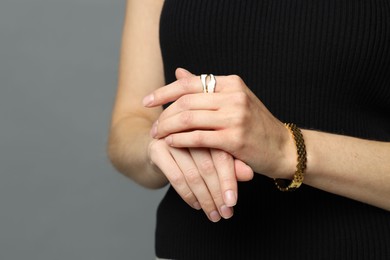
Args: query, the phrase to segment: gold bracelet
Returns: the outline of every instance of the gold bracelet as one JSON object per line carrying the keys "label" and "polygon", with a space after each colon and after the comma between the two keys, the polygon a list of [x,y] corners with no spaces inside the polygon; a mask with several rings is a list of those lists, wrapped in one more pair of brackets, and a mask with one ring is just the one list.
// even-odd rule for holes
{"label": "gold bracelet", "polygon": [[307,158],[306,153],[306,149],[303,136],[300,129],[294,124],[290,123],[284,123],[285,126],[289,131],[293,137],[297,150],[297,161],[296,170],[292,180],[288,186],[286,184],[284,179],[274,179],[275,183],[277,187],[280,191],[293,191],[300,187],[303,181],[304,177],[304,171],[306,168]]}

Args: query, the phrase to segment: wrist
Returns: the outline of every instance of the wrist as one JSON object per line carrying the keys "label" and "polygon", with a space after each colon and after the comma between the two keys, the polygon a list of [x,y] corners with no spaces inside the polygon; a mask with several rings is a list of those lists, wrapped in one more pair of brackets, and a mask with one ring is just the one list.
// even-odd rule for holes
{"label": "wrist", "polygon": [[297,155],[297,150],[294,139],[289,130],[284,126],[283,127],[282,139],[281,143],[282,143],[280,151],[281,155],[279,160],[277,161],[278,166],[274,172],[272,178],[291,179],[294,175],[296,169],[297,161],[296,153]]}
{"label": "wrist", "polygon": [[[289,131],[291,137],[292,137],[296,150],[296,165],[294,173],[291,179],[287,185],[285,178],[275,178],[275,183],[278,189],[282,191],[293,191],[300,187],[304,179],[304,175],[306,168],[307,159],[306,148],[303,135],[300,129],[296,125],[292,123],[287,123],[289,124],[285,124],[285,128]],[[288,158],[285,162],[289,162]]]}

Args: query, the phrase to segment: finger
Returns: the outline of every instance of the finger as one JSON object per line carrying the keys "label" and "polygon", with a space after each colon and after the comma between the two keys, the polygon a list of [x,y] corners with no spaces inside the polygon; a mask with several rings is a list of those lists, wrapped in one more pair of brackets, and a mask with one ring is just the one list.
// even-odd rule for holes
{"label": "finger", "polygon": [[157,89],[143,99],[143,105],[147,107],[153,107],[162,105],[176,100],[180,97],[187,94],[203,93],[203,89],[202,84],[198,76],[192,76],[191,77],[183,78],[176,81],[163,87]]}
{"label": "finger", "polygon": [[[195,209],[200,210],[201,207],[196,197],[188,186],[183,174],[172,156],[169,151],[169,148],[162,141],[161,144],[155,144],[155,147],[150,149],[158,149],[158,154],[157,156],[152,155],[157,153],[151,152],[151,159],[156,166],[163,172],[173,187],[184,201],[190,206]],[[161,147],[165,145],[167,147]]]}
{"label": "finger", "polygon": [[237,180],[240,181],[249,181],[253,179],[254,175],[252,168],[240,160],[239,159],[235,159],[234,162],[234,166]]}
{"label": "finger", "polygon": [[234,161],[233,157],[229,154],[222,150],[210,149],[211,154],[215,167],[217,170],[220,187],[221,193],[222,191],[224,201],[226,206],[231,207],[235,206],[237,202],[237,198],[238,194],[237,189],[237,181],[235,172]]}
{"label": "finger", "polygon": [[171,153],[184,176],[186,180],[187,184],[196,197],[205,213],[212,222],[216,222],[220,220],[221,217],[215,204],[211,194],[204,180],[199,172],[197,167],[187,149],[172,149]]}
{"label": "finger", "polygon": [[182,96],[173,103],[160,114],[159,120],[162,120],[166,118],[174,115],[183,111],[192,110],[210,110],[214,111],[219,110],[224,103],[229,99],[229,96],[222,94],[212,95],[201,93],[199,94],[190,94]]}
{"label": "finger", "polygon": [[[157,89],[143,99],[143,105],[146,107],[151,107],[160,106],[167,103],[172,102],[184,95],[191,94],[199,93],[203,93],[203,87],[199,76],[191,76],[187,77],[181,78],[174,82],[163,87]],[[227,90],[236,83],[229,80],[229,76],[215,76],[216,82],[215,92],[223,92],[226,87]],[[212,95],[212,93],[207,93],[208,95]]]}
{"label": "finger", "polygon": [[170,134],[181,132],[184,132],[197,129],[198,130],[217,130],[222,129],[225,124],[226,126],[226,116],[220,113],[213,111],[199,110],[194,111],[185,111],[167,118],[163,120],[158,120],[158,123],[154,124],[152,128],[151,133],[152,137],[157,139],[162,138]]}
{"label": "finger", "polygon": [[226,142],[226,138],[222,137],[225,135],[224,130],[216,131],[198,130],[188,132],[182,132],[169,135],[165,137],[165,141],[169,146],[173,147],[204,148],[213,148],[223,150],[235,156],[235,151],[236,146],[234,145],[236,137],[232,136],[230,137],[229,142]]}
{"label": "finger", "polygon": [[[210,192],[215,204],[217,207],[221,216],[226,219],[230,218],[233,214],[233,210],[225,204],[218,174],[220,165],[216,168],[211,154],[209,149],[202,149],[196,148],[198,149],[189,149],[193,159],[199,171],[199,172],[207,186]],[[233,159],[232,162],[231,169],[233,170],[232,174],[234,178],[234,172]]]}

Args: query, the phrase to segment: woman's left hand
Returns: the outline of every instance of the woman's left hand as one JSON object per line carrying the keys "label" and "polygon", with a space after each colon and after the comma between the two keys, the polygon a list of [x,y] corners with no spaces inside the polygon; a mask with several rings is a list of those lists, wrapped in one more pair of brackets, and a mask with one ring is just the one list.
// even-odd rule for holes
{"label": "woman's left hand", "polygon": [[204,93],[199,76],[195,76],[184,69],[177,69],[176,74],[178,80],[153,92],[144,99],[144,106],[149,107],[159,106],[169,102],[173,102],[160,116],[151,131],[152,136],[157,139],[165,138],[166,142],[173,147],[198,147],[213,148],[223,150],[246,163],[255,171],[273,178],[290,178],[296,162],[290,155],[296,153],[294,143],[288,131],[280,121],[272,115],[264,105],[249,89],[241,78],[237,76],[217,76],[215,93]]}

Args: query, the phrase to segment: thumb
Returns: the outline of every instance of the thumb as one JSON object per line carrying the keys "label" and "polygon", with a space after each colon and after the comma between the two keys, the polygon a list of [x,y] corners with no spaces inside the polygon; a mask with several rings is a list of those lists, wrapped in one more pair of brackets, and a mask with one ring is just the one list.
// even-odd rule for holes
{"label": "thumb", "polygon": [[188,77],[193,76],[193,74],[187,70],[182,68],[177,68],[175,72],[176,78],[179,79]]}
{"label": "thumb", "polygon": [[246,164],[240,160],[236,159],[234,161],[235,167],[236,177],[238,181],[249,181],[253,179],[254,175],[253,170]]}

